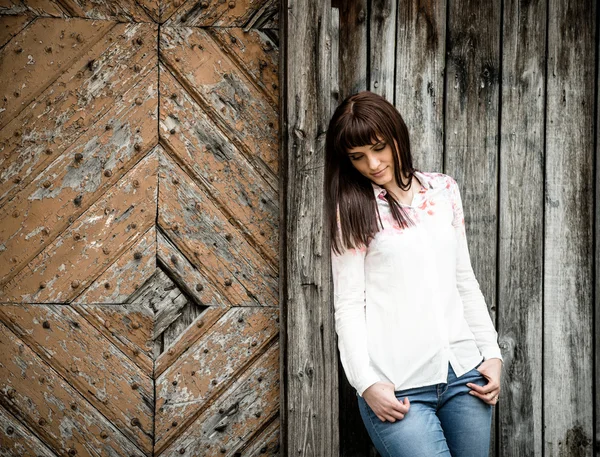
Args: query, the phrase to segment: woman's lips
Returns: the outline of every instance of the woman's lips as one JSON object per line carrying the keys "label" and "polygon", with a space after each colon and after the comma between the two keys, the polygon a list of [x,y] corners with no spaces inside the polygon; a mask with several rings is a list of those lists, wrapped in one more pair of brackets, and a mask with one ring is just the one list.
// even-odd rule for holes
{"label": "woman's lips", "polygon": [[380,177],[387,168],[387,167],[385,168],[379,172],[372,174],[372,176],[376,177]]}

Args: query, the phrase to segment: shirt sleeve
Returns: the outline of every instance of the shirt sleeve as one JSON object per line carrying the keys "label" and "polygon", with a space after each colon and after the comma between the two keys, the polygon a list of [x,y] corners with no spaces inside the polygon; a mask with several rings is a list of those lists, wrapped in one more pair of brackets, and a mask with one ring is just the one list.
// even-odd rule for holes
{"label": "shirt sleeve", "polygon": [[367,335],[365,311],[365,284],[364,263],[366,252],[366,247],[346,249],[339,255],[331,250],[331,260],[334,291],[335,325],[341,362],[349,382],[357,391],[361,397],[366,388],[381,380],[371,367],[367,344]]}
{"label": "shirt sleeve", "polygon": [[503,360],[497,339],[498,335],[492,321],[483,295],[472,268],[467,242],[463,208],[459,188],[457,182],[451,178],[451,188],[453,215],[453,224],[457,238],[456,284],[464,307],[464,316],[475,338],[476,343],[485,360],[492,358]]}

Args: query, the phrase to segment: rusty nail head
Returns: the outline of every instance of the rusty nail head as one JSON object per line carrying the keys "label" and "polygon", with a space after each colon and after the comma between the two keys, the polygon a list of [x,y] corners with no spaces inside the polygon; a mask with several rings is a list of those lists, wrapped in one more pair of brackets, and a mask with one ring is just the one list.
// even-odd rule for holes
{"label": "rusty nail head", "polygon": [[72,448],[71,447],[68,451],[68,454],[71,455],[76,455],[77,453],[76,449]]}
{"label": "rusty nail head", "polygon": [[17,184],[21,182],[21,177],[17,176],[14,179],[13,177],[13,182]]}
{"label": "rusty nail head", "polygon": [[43,282],[42,281],[39,285],[39,286],[40,289],[44,289],[46,286],[47,285]]}
{"label": "rusty nail head", "polygon": [[172,255],[171,258],[171,262],[175,264],[179,261],[178,260],[176,256],[174,255]]}
{"label": "rusty nail head", "polygon": [[227,241],[231,241],[232,239],[232,235],[229,233],[228,232],[225,236],[225,237]]}
{"label": "rusty nail head", "polygon": [[137,322],[133,322],[132,324],[132,328],[134,329],[138,329],[142,326]]}
{"label": "rusty nail head", "polygon": [[136,73],[140,71],[141,69],[140,65],[139,64],[135,64],[133,68],[133,69]]}
{"label": "rusty nail head", "polygon": [[107,290],[108,289],[110,288],[110,284],[109,282],[105,282],[104,286]]}
{"label": "rusty nail head", "polygon": [[71,407],[72,410],[76,410],[77,408],[77,404],[75,403],[71,403],[70,407]]}
{"label": "rusty nail head", "polygon": [[243,317],[239,317],[238,319],[238,323],[239,321],[240,323],[244,321]]}
{"label": "rusty nail head", "polygon": [[176,129],[175,128],[171,128],[173,129],[170,129],[170,134],[174,134],[176,133]]}
{"label": "rusty nail head", "polygon": [[139,351],[137,348],[135,350],[134,348],[132,352],[134,356],[138,356],[139,355]]}
{"label": "rusty nail head", "polygon": [[231,36],[230,39],[232,43],[236,43],[237,39],[235,36]]}
{"label": "rusty nail head", "polygon": [[101,430],[100,436],[102,439],[106,439],[108,437],[108,433],[107,432],[103,430],[102,432]]}
{"label": "rusty nail head", "polygon": [[134,101],[136,105],[140,106],[143,102],[141,98],[140,97],[136,97]]}
{"label": "rusty nail head", "polygon": [[180,448],[179,451],[180,454],[184,454],[185,452],[185,448]]}
{"label": "rusty nail head", "polygon": [[173,427],[175,427],[179,424],[178,423],[177,421],[173,421],[172,424]]}
{"label": "rusty nail head", "polygon": [[211,382],[211,384],[216,385],[217,384],[217,380],[215,379],[214,378]]}
{"label": "rusty nail head", "polygon": [[263,414],[262,413],[261,411],[256,411],[254,415],[258,418],[259,417]]}
{"label": "rusty nail head", "polygon": [[132,229],[136,229],[137,228],[137,224],[136,223],[132,223],[131,226]]}
{"label": "rusty nail head", "polygon": [[14,428],[12,426],[8,426],[6,429],[6,433],[9,435],[13,434],[14,432]]}
{"label": "rusty nail head", "polygon": [[220,452],[224,454],[225,453],[227,452],[226,448],[222,447],[220,450]]}
{"label": "rusty nail head", "polygon": [[82,200],[82,196],[80,195],[79,195],[73,200],[75,205],[79,206],[80,205]]}
{"label": "rusty nail head", "polygon": [[258,382],[262,382],[262,378],[263,379],[260,375],[257,379]]}
{"label": "rusty nail head", "polygon": [[41,376],[39,379],[39,382],[43,384],[45,383],[45,377]]}
{"label": "rusty nail head", "polygon": [[137,37],[136,42],[138,45],[142,45],[143,43],[143,39],[141,37]]}
{"label": "rusty nail head", "polygon": [[104,169],[104,176],[107,177],[111,177],[112,175],[112,171],[110,169],[106,169],[105,171]]}
{"label": "rusty nail head", "polygon": [[108,247],[104,246],[102,249],[103,253],[107,255],[111,252],[110,251]]}
{"label": "rusty nail head", "polygon": [[197,327],[199,328],[203,327],[204,323],[201,319],[200,321],[197,322]]}
{"label": "rusty nail head", "polygon": [[140,151],[142,148],[140,144],[139,143],[135,143],[134,148],[136,151]]}
{"label": "rusty nail head", "polygon": [[208,353],[209,349],[208,351],[208,348],[204,348],[203,352],[206,353]]}
{"label": "rusty nail head", "polygon": [[203,8],[207,8],[209,6],[209,2],[205,0],[203,0],[201,3],[201,7]]}
{"label": "rusty nail head", "polygon": [[195,371],[191,371],[191,376],[194,376],[195,375]]}
{"label": "rusty nail head", "polygon": [[140,423],[139,419],[134,417],[135,418],[131,419],[131,424],[132,426],[136,426],[140,425]]}
{"label": "rusty nail head", "polygon": [[195,289],[199,292],[203,290],[204,288],[205,287],[201,284],[196,284]]}
{"label": "rusty nail head", "polygon": [[228,4],[229,8],[234,8],[236,5],[235,1],[230,1]]}
{"label": "rusty nail head", "polygon": [[251,344],[253,347],[257,345],[257,343],[255,339],[254,342],[253,340]]}
{"label": "rusty nail head", "polygon": [[74,157],[76,161],[80,162],[83,158],[83,154],[81,153],[76,153]]}
{"label": "rusty nail head", "polygon": [[173,355],[175,352],[173,348],[169,348],[168,353],[169,355]]}
{"label": "rusty nail head", "polygon": [[137,390],[139,386],[138,383],[135,382],[131,384],[131,388],[134,390]]}
{"label": "rusty nail head", "polygon": [[81,238],[81,234],[79,233],[75,233],[74,232],[73,237],[76,241],[79,241]]}
{"label": "rusty nail head", "polygon": [[45,180],[47,181],[44,181],[42,185],[43,185],[44,188],[49,188],[51,186],[51,182],[49,180]]}
{"label": "rusty nail head", "polygon": [[51,155],[53,152],[51,148],[46,148],[45,152],[47,155]]}
{"label": "rusty nail head", "polygon": [[265,446],[261,447],[260,452],[260,453],[264,453],[263,454],[267,452],[267,448],[268,447]]}
{"label": "rusty nail head", "polygon": [[107,131],[112,129],[112,126],[110,124],[106,124],[105,126],[105,130],[107,130]]}
{"label": "rusty nail head", "polygon": [[44,327],[42,328],[49,329],[50,327],[50,325],[48,321],[44,321],[42,325]]}
{"label": "rusty nail head", "polygon": [[138,251],[134,252],[134,259],[136,260],[140,260],[142,257],[142,253]]}
{"label": "rusty nail head", "polygon": [[178,380],[173,380],[172,383],[173,386],[176,386],[178,382],[176,381]]}
{"label": "rusty nail head", "polygon": [[227,278],[224,282],[225,285],[227,286],[231,286],[232,284],[232,280],[229,278]]}
{"label": "rusty nail head", "polygon": [[132,184],[134,188],[139,188],[140,184],[138,180],[137,179],[133,181]]}

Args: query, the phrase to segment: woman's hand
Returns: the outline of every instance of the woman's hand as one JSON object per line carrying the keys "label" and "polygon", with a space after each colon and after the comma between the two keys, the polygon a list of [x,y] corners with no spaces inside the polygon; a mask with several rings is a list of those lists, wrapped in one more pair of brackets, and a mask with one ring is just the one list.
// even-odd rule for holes
{"label": "woman's hand", "polygon": [[410,402],[406,396],[403,402],[397,399],[395,395],[395,386],[391,383],[379,381],[367,388],[362,395],[364,399],[381,421],[395,422],[397,420],[402,420],[410,407]]}
{"label": "woman's hand", "polygon": [[473,389],[469,393],[479,398],[488,404],[493,405],[497,403],[500,392],[500,385],[502,365],[501,359],[497,358],[490,358],[481,363],[477,369],[484,377],[488,379],[488,383],[484,386],[480,386],[472,383],[467,383],[467,386]]}

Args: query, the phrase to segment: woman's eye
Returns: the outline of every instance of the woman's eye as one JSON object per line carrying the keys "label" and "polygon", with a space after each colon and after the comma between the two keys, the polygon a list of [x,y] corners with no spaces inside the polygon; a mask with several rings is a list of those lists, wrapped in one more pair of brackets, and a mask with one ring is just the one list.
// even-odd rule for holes
{"label": "woman's eye", "polygon": [[361,159],[363,157],[361,156],[352,156],[349,158],[353,161],[356,161]]}

